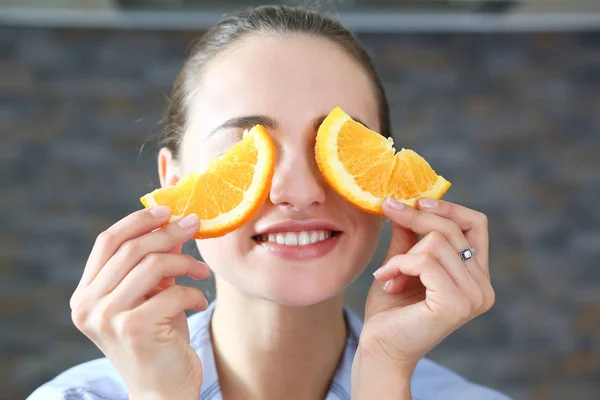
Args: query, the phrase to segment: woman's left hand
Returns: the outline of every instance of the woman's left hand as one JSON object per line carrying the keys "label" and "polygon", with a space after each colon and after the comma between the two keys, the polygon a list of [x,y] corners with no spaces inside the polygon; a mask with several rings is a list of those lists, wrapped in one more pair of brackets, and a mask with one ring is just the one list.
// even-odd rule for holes
{"label": "woman's left hand", "polygon": [[[488,263],[488,234],[487,219],[484,214],[455,204],[439,200],[421,199],[416,208],[402,205],[389,199],[384,202],[384,212],[392,222],[392,234],[390,247],[384,265],[375,272],[375,281],[368,294],[365,313],[365,323],[359,343],[360,359],[369,358],[369,365],[381,365],[403,374],[409,380],[419,360],[448,335],[467,322],[490,309],[495,301],[495,295],[491,285]],[[470,248],[475,249],[473,258],[463,261],[458,253]],[[419,242],[418,236],[424,236]]]}

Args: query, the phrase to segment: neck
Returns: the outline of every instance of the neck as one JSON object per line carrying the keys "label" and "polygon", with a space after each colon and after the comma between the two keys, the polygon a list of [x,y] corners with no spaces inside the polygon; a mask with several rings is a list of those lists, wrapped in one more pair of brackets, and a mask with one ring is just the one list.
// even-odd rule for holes
{"label": "neck", "polygon": [[324,399],[345,347],[346,339],[346,326],[343,314],[343,300],[342,295],[319,304],[307,307],[286,307],[267,300],[247,296],[224,281],[217,281],[218,300],[213,314],[211,326],[215,358],[222,392],[225,399]]}

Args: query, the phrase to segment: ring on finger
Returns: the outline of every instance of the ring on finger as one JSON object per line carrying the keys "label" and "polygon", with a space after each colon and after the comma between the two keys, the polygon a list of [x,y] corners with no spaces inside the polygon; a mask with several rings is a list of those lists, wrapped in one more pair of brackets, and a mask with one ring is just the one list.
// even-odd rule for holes
{"label": "ring on finger", "polygon": [[462,261],[467,261],[472,258],[473,258],[474,254],[474,249],[472,248],[467,248],[459,253],[459,255]]}

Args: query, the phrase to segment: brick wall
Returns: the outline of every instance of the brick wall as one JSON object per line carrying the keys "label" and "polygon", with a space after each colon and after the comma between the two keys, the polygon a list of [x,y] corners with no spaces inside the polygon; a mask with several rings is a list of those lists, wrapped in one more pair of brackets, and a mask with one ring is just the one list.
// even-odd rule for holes
{"label": "brick wall", "polygon": [[[360,38],[372,54],[388,91],[398,146],[416,148],[454,183],[447,198],[487,212],[490,219],[492,271],[498,302],[491,312],[467,325],[434,350],[431,357],[477,381],[500,389],[520,399],[593,399],[600,394],[600,207],[600,32],[583,34],[365,35]],[[33,388],[70,366],[101,355],[71,324],[68,303],[96,235],[116,220],[139,207],[138,196],[157,186],[154,146],[140,147],[157,131],[169,88],[195,33],[0,28],[0,155],[4,172],[0,176],[1,187],[0,266],[0,399],[23,399]],[[360,313],[369,278],[368,272],[349,290],[348,303]]]}

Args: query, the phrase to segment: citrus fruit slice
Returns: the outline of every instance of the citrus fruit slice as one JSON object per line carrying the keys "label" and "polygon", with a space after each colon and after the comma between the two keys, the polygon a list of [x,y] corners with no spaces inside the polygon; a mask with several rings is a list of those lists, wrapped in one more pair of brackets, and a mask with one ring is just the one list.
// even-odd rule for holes
{"label": "citrus fruit slice", "polygon": [[193,213],[200,218],[200,227],[194,238],[198,239],[222,236],[240,227],[254,216],[268,196],[274,171],[276,157],[274,144],[265,128],[259,125],[245,131],[242,139],[221,156],[210,161],[206,170],[202,172],[193,172],[184,177],[174,185],[158,189],[143,196],[140,200],[145,207],[165,205],[171,208],[171,221]]}
{"label": "citrus fruit slice", "polygon": [[325,179],[336,192],[359,208],[372,214],[383,215],[382,202],[388,195],[401,202],[414,207],[419,197],[441,198],[450,187],[450,182],[438,175],[422,157],[412,150],[404,149],[397,153],[393,146],[393,139],[389,139],[355,121],[340,108],[336,106],[319,127],[316,140],[315,151],[316,161]]}

